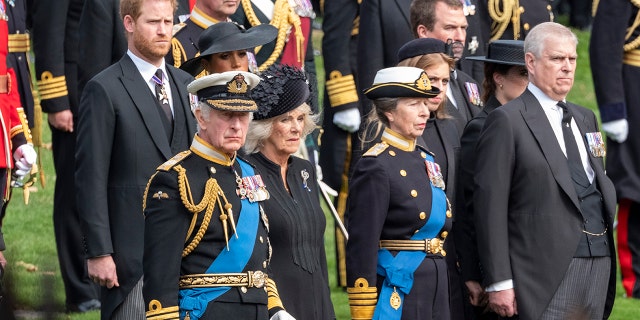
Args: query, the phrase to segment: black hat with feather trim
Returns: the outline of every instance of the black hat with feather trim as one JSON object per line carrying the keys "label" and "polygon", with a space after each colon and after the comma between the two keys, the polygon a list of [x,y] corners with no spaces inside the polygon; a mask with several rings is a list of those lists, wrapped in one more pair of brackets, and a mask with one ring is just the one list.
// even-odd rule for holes
{"label": "black hat with feather trim", "polygon": [[259,120],[271,118],[284,114],[295,109],[304,103],[308,103],[311,91],[304,71],[292,66],[275,64],[261,73],[262,80],[258,86],[252,91],[252,96],[258,107],[258,111],[254,113],[254,120]]}

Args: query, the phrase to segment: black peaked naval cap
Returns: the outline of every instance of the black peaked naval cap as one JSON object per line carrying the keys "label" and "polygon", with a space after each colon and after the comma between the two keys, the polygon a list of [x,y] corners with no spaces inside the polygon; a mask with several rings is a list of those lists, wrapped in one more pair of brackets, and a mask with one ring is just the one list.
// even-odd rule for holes
{"label": "black peaked naval cap", "polygon": [[485,56],[474,56],[466,57],[467,60],[471,60],[489,62],[499,64],[525,66],[524,55],[524,41],[518,40],[496,40],[488,44],[487,55]]}
{"label": "black peaked naval cap", "polygon": [[200,50],[200,55],[184,62],[180,67],[182,70],[186,71],[195,76],[201,73],[203,69],[201,62],[202,59],[216,53],[233,51],[238,50],[251,49],[258,46],[266,44],[272,41],[276,38],[278,29],[268,24],[262,24],[246,30],[242,27],[232,22],[219,22],[205,29],[200,35],[198,42],[198,46]]}

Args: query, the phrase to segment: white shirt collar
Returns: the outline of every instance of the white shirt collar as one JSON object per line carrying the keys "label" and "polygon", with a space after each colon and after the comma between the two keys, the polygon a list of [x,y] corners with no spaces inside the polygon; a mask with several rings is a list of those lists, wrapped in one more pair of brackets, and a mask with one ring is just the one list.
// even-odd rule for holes
{"label": "white shirt collar", "polygon": [[155,73],[157,69],[162,69],[163,73],[163,81],[168,81],[164,57],[160,66],[161,67],[157,67],[150,63],[135,55],[132,51],[128,50],[127,53],[146,82],[150,82]]}

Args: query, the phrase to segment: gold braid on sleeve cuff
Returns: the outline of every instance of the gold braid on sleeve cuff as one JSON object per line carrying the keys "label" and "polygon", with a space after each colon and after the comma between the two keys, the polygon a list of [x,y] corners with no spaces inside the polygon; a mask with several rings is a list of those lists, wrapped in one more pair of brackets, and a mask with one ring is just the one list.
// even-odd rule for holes
{"label": "gold braid on sleeve cuff", "polygon": [[40,97],[42,100],[46,100],[60,97],[67,96],[68,92],[66,83],[66,79],[64,75],[55,77],[53,75],[50,71],[46,71],[41,74],[41,79],[37,81],[38,87],[40,93]]}
{"label": "gold braid on sleeve cuff", "polygon": [[335,70],[330,73],[329,78],[326,82],[326,88],[330,102],[331,107],[341,106],[345,104],[358,102],[358,96],[354,78],[351,74],[343,76],[339,71]]}
{"label": "gold braid on sleeve cuff", "polygon": [[268,301],[267,305],[269,310],[270,310],[274,308],[278,308],[284,309],[284,307],[280,298],[279,295],[276,285],[273,279],[269,278],[268,278],[266,282],[266,288],[268,297]]}
{"label": "gold braid on sleeve cuff", "polygon": [[374,314],[375,307],[377,303],[377,287],[369,287],[368,281],[364,278],[360,278],[355,281],[354,287],[348,287],[347,290],[351,314],[353,320],[357,320],[372,319]]}
{"label": "gold braid on sleeve cuff", "polygon": [[151,320],[179,320],[179,306],[174,306],[163,308],[159,300],[152,300],[149,304],[149,309],[146,313],[146,319]]}

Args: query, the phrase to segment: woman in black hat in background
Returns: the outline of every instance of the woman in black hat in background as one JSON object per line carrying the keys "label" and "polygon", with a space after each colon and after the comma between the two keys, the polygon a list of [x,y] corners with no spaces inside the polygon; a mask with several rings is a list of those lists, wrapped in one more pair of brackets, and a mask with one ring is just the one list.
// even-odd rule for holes
{"label": "woman in black hat in background", "polygon": [[219,22],[209,27],[202,32],[198,40],[198,45],[201,50],[200,55],[184,62],[179,68],[188,72],[197,78],[201,76],[213,73],[218,73],[235,70],[240,71],[248,71],[256,73],[258,69],[252,49],[273,41],[277,35],[277,29],[269,24],[255,26],[247,30],[240,26],[232,22]]}
{"label": "woman in black hat in background", "polygon": [[256,166],[272,198],[262,204],[269,221],[269,241],[273,249],[273,253],[270,263],[274,279],[278,284],[280,297],[288,312],[297,319],[314,320],[325,320],[336,319],[330,297],[326,256],[324,245],[325,217],[319,201],[319,189],[315,168],[309,161],[293,156],[307,135],[314,129],[317,116],[312,115],[309,104],[310,90],[304,72],[289,66],[273,65],[261,74],[263,81],[252,92],[252,96],[260,108],[250,125],[245,146],[249,161]]}
{"label": "woman in black hat in background", "polygon": [[461,140],[461,155],[459,179],[459,187],[462,188],[465,205],[464,215],[458,216],[456,232],[454,235],[457,246],[458,258],[464,281],[469,292],[471,304],[474,305],[479,319],[495,319],[499,316],[492,312],[484,313],[486,301],[485,293],[482,284],[482,277],[477,248],[474,222],[473,201],[473,184],[475,165],[475,147],[487,117],[490,112],[521,95],[526,89],[528,81],[524,58],[523,40],[496,40],[489,44],[487,56],[466,57],[468,59],[484,61],[485,78],[483,82],[483,100],[485,106],[482,111],[466,125]]}
{"label": "woman in black hat in background", "polygon": [[439,167],[434,161],[433,155],[424,147],[416,143],[423,132],[430,114],[427,99],[439,95],[440,89],[431,86],[428,76],[422,69],[410,67],[394,67],[378,70],[373,85],[364,93],[374,104],[371,126],[386,127],[378,143],[369,149],[356,164],[349,189],[349,213],[348,218],[349,239],[347,243],[347,289],[353,319],[450,319],[447,263],[444,258],[446,254],[443,246],[451,226],[451,212],[444,192],[445,184]]}

